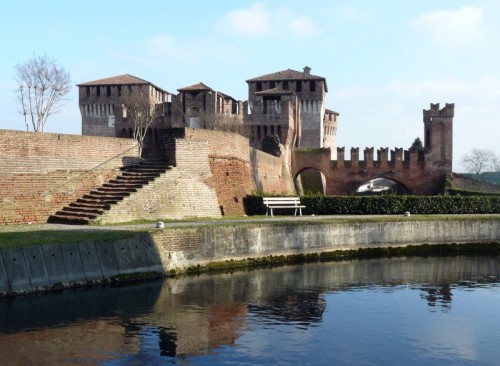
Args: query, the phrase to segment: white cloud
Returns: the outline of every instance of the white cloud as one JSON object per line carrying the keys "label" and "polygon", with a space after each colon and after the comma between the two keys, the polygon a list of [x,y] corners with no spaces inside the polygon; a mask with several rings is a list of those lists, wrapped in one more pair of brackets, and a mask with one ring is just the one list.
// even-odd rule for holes
{"label": "white cloud", "polygon": [[293,18],[289,19],[288,24],[289,29],[297,36],[313,36],[320,32],[314,23],[310,21],[307,17],[300,16]]}
{"label": "white cloud", "polygon": [[249,8],[236,10],[230,12],[225,15],[218,26],[226,33],[247,37],[267,37],[272,35],[279,36],[285,35],[290,33],[295,36],[306,37],[313,36],[319,33],[319,28],[306,16],[294,14],[289,8],[281,8],[274,10],[268,9],[264,3],[254,3]]}
{"label": "white cloud", "polygon": [[225,15],[221,24],[225,31],[229,31],[238,35],[245,36],[263,36],[271,32],[272,28],[272,21],[271,23],[272,14],[265,8],[264,4],[256,3],[249,8],[231,11]]}
{"label": "white cloud", "polygon": [[146,44],[149,51],[153,54],[157,56],[164,57],[169,59],[173,59],[180,60],[189,58],[189,53],[185,47],[180,46],[175,38],[171,36],[167,35],[159,35],[150,38],[146,40]]}
{"label": "white cloud", "polygon": [[481,8],[465,6],[457,10],[446,10],[431,12],[427,12],[420,15],[411,23],[411,27],[416,31],[428,37],[441,44],[455,45],[470,44],[479,40],[484,36],[483,12]]}

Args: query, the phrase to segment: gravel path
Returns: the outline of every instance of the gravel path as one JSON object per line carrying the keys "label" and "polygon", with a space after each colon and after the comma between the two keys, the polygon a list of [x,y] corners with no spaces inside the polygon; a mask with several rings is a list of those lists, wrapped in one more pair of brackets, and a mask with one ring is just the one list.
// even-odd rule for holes
{"label": "gravel path", "polygon": [[[0,232],[14,232],[33,231],[56,230],[77,230],[81,231],[116,230],[139,230],[152,229],[156,227],[156,223],[115,225],[107,225],[101,226],[54,224],[43,223],[41,224],[0,225]],[[325,220],[333,218],[342,219],[347,219],[355,217],[360,218],[364,216],[288,216],[266,217],[247,217],[239,219],[213,219],[194,221],[182,221],[164,222],[164,228],[203,225],[217,225],[223,223],[229,224],[236,223],[249,223],[272,222],[280,222],[320,220]]]}

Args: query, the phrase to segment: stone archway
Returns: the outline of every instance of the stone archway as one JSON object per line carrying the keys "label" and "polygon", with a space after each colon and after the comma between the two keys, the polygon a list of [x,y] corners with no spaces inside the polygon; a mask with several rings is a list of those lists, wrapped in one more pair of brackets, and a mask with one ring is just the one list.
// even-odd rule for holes
{"label": "stone archway", "polygon": [[307,194],[315,194],[326,195],[326,179],[324,174],[320,170],[313,168],[305,168],[296,174],[294,178],[294,182],[296,190],[300,195]]}
{"label": "stone archway", "polygon": [[377,177],[364,182],[356,189],[356,195],[371,195],[394,194],[411,194],[410,190],[406,186],[399,182],[388,178],[382,177]]}

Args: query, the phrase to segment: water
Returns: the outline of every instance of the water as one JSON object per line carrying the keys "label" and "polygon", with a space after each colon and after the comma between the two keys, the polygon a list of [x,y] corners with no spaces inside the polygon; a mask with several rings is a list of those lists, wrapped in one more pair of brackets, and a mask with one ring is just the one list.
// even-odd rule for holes
{"label": "water", "polygon": [[0,365],[9,365],[246,365],[499,365],[500,359],[500,257],[496,256],[401,258],[359,260],[283,267],[236,272],[232,274],[203,275],[117,287],[100,287],[0,300]]}

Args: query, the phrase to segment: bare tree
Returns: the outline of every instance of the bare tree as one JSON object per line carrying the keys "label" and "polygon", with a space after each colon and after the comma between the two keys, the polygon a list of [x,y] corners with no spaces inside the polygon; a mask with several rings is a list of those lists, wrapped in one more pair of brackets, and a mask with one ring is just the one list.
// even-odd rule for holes
{"label": "bare tree", "polygon": [[478,174],[488,168],[492,161],[495,157],[495,154],[491,150],[474,148],[470,153],[466,154],[462,157],[462,164],[465,169],[467,173],[471,173]]}
{"label": "bare tree", "polygon": [[34,132],[43,132],[44,127],[48,117],[61,111],[71,86],[70,74],[63,67],[58,65],[54,60],[50,59],[45,55],[38,56],[34,54],[32,58],[25,63],[16,65],[16,81],[18,85],[17,94],[17,100],[20,102],[27,131],[29,131],[30,122]]}
{"label": "bare tree", "polygon": [[492,169],[496,172],[500,172],[500,157],[497,155],[493,155],[493,156],[491,160],[491,165]]}
{"label": "bare tree", "polygon": [[142,90],[135,91],[128,95],[124,100],[124,104],[128,118],[132,123],[134,127],[133,137],[137,142],[139,150],[139,156],[142,157],[142,153],[144,146],[145,138],[147,134],[148,130],[152,123],[162,116],[162,105],[155,103],[149,96],[149,92]]}
{"label": "bare tree", "polygon": [[[244,136],[248,137],[248,128],[244,124],[242,118],[236,115],[224,114],[198,113],[199,121],[199,127],[205,129],[221,131],[237,133]],[[188,121],[190,116],[187,116]]]}

